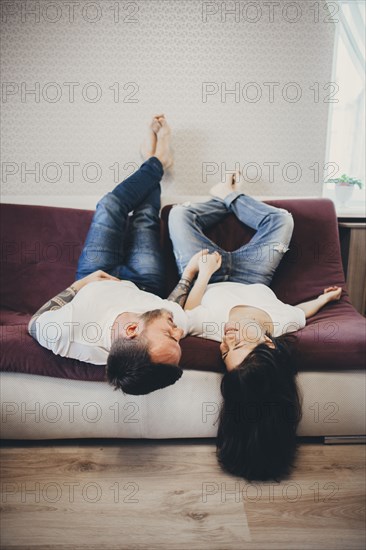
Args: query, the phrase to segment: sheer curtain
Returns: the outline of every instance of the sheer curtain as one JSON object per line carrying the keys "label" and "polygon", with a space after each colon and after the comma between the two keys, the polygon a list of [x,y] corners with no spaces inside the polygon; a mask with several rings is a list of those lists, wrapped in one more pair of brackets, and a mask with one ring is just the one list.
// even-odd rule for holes
{"label": "sheer curtain", "polygon": [[[340,87],[335,97],[339,101],[330,104],[328,131],[327,154],[328,169],[325,174],[325,179],[338,177],[343,173],[361,180],[363,184],[362,190],[355,186],[352,198],[347,205],[348,210],[364,210],[366,193],[365,186],[365,0],[338,0],[339,9],[337,16],[333,71],[333,81]],[[334,184],[324,184],[324,195],[334,199]]]}

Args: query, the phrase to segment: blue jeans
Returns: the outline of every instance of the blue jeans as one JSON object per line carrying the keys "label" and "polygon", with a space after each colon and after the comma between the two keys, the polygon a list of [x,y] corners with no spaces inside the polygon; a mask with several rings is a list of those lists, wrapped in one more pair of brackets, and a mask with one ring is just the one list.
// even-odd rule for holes
{"label": "blue jeans", "polygon": [[[269,285],[278,266],[289,245],[293,230],[293,219],[291,214],[285,210],[268,205],[244,194],[233,192],[224,199],[214,198],[206,202],[200,203],[177,205],[172,208],[169,217],[169,231],[178,268],[180,275],[191,257],[197,252],[205,248],[212,252],[216,250],[222,255],[222,264],[220,269],[211,276],[210,283],[229,281],[249,284],[258,283]],[[234,213],[239,220],[256,231],[250,242],[232,252],[224,251],[203,233],[230,213]]]}
{"label": "blue jeans", "polygon": [[[84,246],[78,262],[76,278],[79,279],[95,271],[100,269],[121,279],[132,281],[141,289],[163,297],[165,286],[164,282],[165,273],[164,264],[160,244],[160,182],[163,175],[163,168],[159,160],[155,157],[151,157],[133,174],[117,186],[112,192],[108,193],[98,202]],[[129,215],[132,210],[134,215]]]}

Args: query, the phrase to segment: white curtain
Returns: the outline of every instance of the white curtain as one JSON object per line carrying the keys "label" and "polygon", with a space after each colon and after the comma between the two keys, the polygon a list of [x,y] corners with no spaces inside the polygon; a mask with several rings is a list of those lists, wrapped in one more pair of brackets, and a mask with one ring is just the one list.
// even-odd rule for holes
{"label": "white curtain", "polygon": [[346,173],[350,176],[363,180],[364,185],[363,192],[356,193],[356,200],[364,200],[365,192],[365,159],[364,155],[365,147],[365,0],[338,0],[339,10],[335,17],[340,21],[336,25],[334,72],[332,81],[337,83],[339,87],[337,95],[338,103],[330,103],[330,119],[328,141],[328,162],[336,163],[339,167],[338,174],[333,177]]}

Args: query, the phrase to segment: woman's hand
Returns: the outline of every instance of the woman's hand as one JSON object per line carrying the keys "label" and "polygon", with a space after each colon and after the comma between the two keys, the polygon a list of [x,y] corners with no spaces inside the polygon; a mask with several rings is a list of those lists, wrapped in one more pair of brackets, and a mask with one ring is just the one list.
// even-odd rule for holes
{"label": "woman's hand", "polygon": [[331,286],[326,288],[325,288],[323,292],[324,293],[319,296],[324,296],[325,294],[328,301],[332,301],[339,300],[341,296],[342,292],[342,287],[336,286]]}
{"label": "woman's hand", "polygon": [[220,268],[222,263],[222,257],[220,253],[216,251],[212,253],[208,253],[208,251],[200,256],[199,261],[199,274],[211,277],[210,276]]}
{"label": "woman's hand", "polygon": [[116,277],[112,276],[101,270],[98,270],[83,278],[76,281],[71,285],[74,289],[78,291],[82,288],[88,284],[92,282],[110,280],[119,281],[121,280]]}
{"label": "woman's hand", "polygon": [[208,249],[203,249],[198,252],[192,256],[184,270],[184,275],[189,277],[193,279],[199,271],[199,261],[203,254],[207,254],[208,253]]}
{"label": "woman's hand", "polygon": [[206,249],[204,253],[200,252],[198,260],[198,270],[199,268],[198,276],[191,291],[190,292],[184,307],[185,311],[193,309],[200,305],[210,279],[211,275],[221,267],[222,257],[218,252],[210,253]]}

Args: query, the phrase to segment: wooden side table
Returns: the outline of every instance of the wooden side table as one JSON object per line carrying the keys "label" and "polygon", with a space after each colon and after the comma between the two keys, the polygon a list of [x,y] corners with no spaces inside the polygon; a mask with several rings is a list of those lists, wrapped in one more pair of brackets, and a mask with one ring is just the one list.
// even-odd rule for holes
{"label": "wooden side table", "polygon": [[353,221],[338,221],[339,228],[345,229],[349,229],[349,238],[348,259],[345,266],[347,287],[351,302],[357,311],[363,315],[366,315],[366,222]]}

